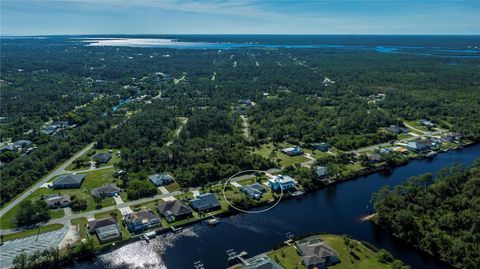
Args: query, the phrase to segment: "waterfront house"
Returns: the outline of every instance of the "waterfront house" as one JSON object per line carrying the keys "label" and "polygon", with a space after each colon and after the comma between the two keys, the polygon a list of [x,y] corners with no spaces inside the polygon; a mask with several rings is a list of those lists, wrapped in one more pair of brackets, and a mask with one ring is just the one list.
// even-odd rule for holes
{"label": "waterfront house", "polygon": [[173,183],[174,179],[173,176],[168,173],[159,173],[161,174],[157,174],[149,176],[149,180],[157,187],[167,185]]}
{"label": "waterfront house", "polygon": [[289,156],[297,156],[302,154],[303,153],[301,149],[297,147],[292,147],[288,148],[285,148],[281,150],[281,152]]}
{"label": "waterfront house", "polygon": [[221,206],[215,194],[211,193],[204,193],[196,196],[195,199],[190,200],[190,204],[192,208],[196,211],[211,211],[216,210],[221,208]]}
{"label": "waterfront house", "polygon": [[331,146],[327,143],[321,142],[323,143],[315,143],[311,144],[311,146],[312,148],[323,152],[327,152]]}
{"label": "waterfront house", "polygon": [[71,174],[62,175],[57,178],[50,186],[54,189],[67,189],[80,188],[80,187],[83,182],[85,178],[85,174],[81,174],[69,173]]}
{"label": "waterfront house", "polygon": [[319,179],[326,178],[324,177],[328,176],[328,171],[327,167],[323,166],[316,166],[314,170],[317,178]]}
{"label": "waterfront house", "polygon": [[130,232],[140,232],[144,230],[161,224],[160,219],[154,213],[149,210],[147,210],[143,209],[135,212],[126,214],[124,217],[125,223],[127,227]]}
{"label": "waterfront house", "polygon": [[113,241],[122,239],[122,234],[118,225],[117,221],[113,218],[107,218],[103,219],[89,221],[88,224],[89,234],[96,234],[98,239],[101,244]]}
{"label": "waterfront house", "polygon": [[434,127],[435,125],[435,124],[428,120],[424,119],[420,119],[419,124],[420,122],[420,125],[428,127]]}
{"label": "waterfront house", "polygon": [[302,258],[302,263],[306,268],[311,269],[317,268],[322,269],[340,262],[338,255],[332,247],[325,242],[318,236],[313,236],[295,242],[295,246],[298,253]]}
{"label": "waterfront house", "polygon": [[429,149],[429,145],[420,140],[416,140],[418,141],[412,141],[408,142],[407,147],[409,149],[416,152],[420,152],[425,151]]}
{"label": "waterfront house", "polygon": [[246,269],[285,269],[281,265],[276,262],[264,254],[263,254],[256,256],[247,260],[245,265],[241,268]]}
{"label": "waterfront house", "polygon": [[71,203],[70,196],[68,195],[50,195],[46,197],[45,196],[44,200],[47,204],[48,207],[52,209],[55,208],[62,208],[69,207]]}
{"label": "waterfront house", "polygon": [[243,192],[248,196],[253,199],[260,200],[263,195],[266,191],[266,188],[260,184],[258,183],[253,183],[253,184],[241,186],[240,189]]}
{"label": "waterfront house", "polygon": [[120,188],[115,185],[117,184],[111,183],[113,184],[108,184],[100,187],[94,188],[92,190],[92,196],[95,197],[100,198],[117,196],[118,194],[121,190]]}
{"label": "waterfront house", "polygon": [[100,163],[101,163],[105,164],[109,162],[112,156],[112,154],[110,153],[98,153],[94,155],[93,154],[92,158],[95,162]]}
{"label": "waterfront house", "polygon": [[278,175],[273,178],[270,178],[268,183],[270,188],[275,191],[282,189],[284,191],[285,191],[294,187],[297,183],[294,179],[289,176],[285,175]]}
{"label": "waterfront house", "polygon": [[377,163],[382,161],[382,159],[380,155],[378,154],[367,154],[368,162],[373,163]]}
{"label": "waterfront house", "polygon": [[166,201],[157,205],[157,209],[159,213],[165,217],[169,222],[176,220],[183,219],[190,217],[194,214],[191,208],[183,202],[179,200],[175,200],[173,201]]}

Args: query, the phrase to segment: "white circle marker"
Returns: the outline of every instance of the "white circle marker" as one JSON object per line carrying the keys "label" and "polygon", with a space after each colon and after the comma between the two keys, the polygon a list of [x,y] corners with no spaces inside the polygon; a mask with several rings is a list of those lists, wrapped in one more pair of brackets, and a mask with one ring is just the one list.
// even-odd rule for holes
{"label": "white circle marker", "polygon": [[241,212],[254,214],[261,213],[265,212],[275,207],[281,200],[283,196],[283,188],[280,183],[280,189],[281,191],[280,196],[276,202],[271,206],[265,209],[259,210],[250,210],[252,211],[241,209],[233,205],[228,199],[226,195],[226,188],[229,183],[232,179],[240,174],[246,173],[249,172],[259,172],[264,174],[268,174],[268,172],[260,170],[243,170],[233,175],[225,182],[222,190],[225,201],[233,208]]}

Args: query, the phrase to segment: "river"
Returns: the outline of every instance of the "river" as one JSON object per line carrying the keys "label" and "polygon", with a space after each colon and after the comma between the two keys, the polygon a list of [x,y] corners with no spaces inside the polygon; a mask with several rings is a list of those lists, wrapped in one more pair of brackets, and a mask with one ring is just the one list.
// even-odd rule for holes
{"label": "river", "polygon": [[439,269],[450,268],[450,266],[430,256],[391,236],[371,223],[361,221],[361,217],[367,214],[371,195],[384,185],[396,185],[403,182],[409,177],[424,173],[434,173],[447,166],[458,163],[470,166],[475,159],[480,157],[480,144],[458,150],[439,154],[432,160],[415,160],[390,172],[380,172],[328,187],[307,195],[301,199],[284,201],[271,210],[261,214],[241,214],[225,219],[218,226],[210,227],[205,224],[198,224],[177,234],[168,234],[158,237],[147,244],[143,242],[136,242],[99,256],[95,262],[79,264],[77,268],[89,269],[104,268],[193,268],[193,263],[201,259],[206,269],[226,268],[226,250],[233,249],[240,251],[246,250],[252,256],[269,250],[286,240],[286,232],[300,235],[319,232],[326,232],[334,234],[347,234],[358,240],[367,241],[380,248],[385,248],[397,258],[402,260],[414,269]]}

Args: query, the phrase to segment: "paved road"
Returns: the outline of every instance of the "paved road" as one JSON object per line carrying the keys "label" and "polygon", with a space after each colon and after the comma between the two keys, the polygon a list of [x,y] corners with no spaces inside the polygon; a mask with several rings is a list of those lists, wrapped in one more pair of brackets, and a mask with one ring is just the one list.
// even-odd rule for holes
{"label": "paved road", "polygon": [[48,182],[55,177],[62,174],[68,173],[65,168],[72,163],[76,159],[84,154],[94,146],[94,142],[88,145],[65,162],[59,167],[46,176],[40,181],[36,183],[28,190],[19,196],[18,196],[10,203],[0,210],[0,219],[6,213],[26,198],[32,193],[38,189],[42,187],[42,185]]}
{"label": "paved road", "polygon": [[423,135],[428,136],[433,136],[447,132],[447,130],[443,130],[438,128],[435,128],[438,130],[433,132],[429,131],[424,131],[414,127],[405,122],[403,124],[408,128],[423,134]]}
{"label": "paved road", "polygon": [[[114,206],[110,206],[106,207],[96,210],[85,212],[77,214],[65,215],[63,218],[53,219],[42,225],[59,224],[63,224],[67,223],[72,219],[93,217],[95,214],[107,212],[128,207],[142,204],[147,203],[164,198],[170,197],[182,194],[184,192],[178,191],[169,193],[165,194],[162,194],[151,197],[141,199],[127,202]],[[5,235],[18,232],[20,231],[16,229],[8,229],[6,230],[0,230],[0,234]]]}

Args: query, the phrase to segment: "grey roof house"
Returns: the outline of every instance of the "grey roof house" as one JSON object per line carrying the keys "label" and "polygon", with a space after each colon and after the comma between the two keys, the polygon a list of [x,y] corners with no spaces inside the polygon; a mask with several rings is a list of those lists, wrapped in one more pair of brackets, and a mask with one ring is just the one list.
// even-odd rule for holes
{"label": "grey roof house", "polygon": [[430,148],[428,144],[420,140],[416,140],[418,141],[414,141],[408,142],[408,143],[406,147],[411,150],[419,152],[420,151],[424,151],[429,149]]}
{"label": "grey roof house", "polygon": [[311,144],[311,146],[312,148],[323,152],[327,152],[329,150],[330,146],[328,143],[322,142],[320,143],[315,143]]}
{"label": "grey roof house", "polygon": [[122,234],[119,228],[117,221],[113,218],[108,218],[104,219],[89,221],[88,224],[89,234],[97,234],[98,240],[102,243],[118,240],[122,238]]}
{"label": "grey roof house", "polygon": [[327,266],[333,265],[340,262],[338,255],[331,247],[318,236],[314,236],[294,242],[297,250],[297,251],[302,258],[302,263],[305,267],[309,269],[318,268],[318,269],[327,268]]}
{"label": "grey roof house", "polygon": [[187,217],[192,216],[193,212],[191,208],[183,202],[178,200],[174,200],[176,201],[167,201],[163,203],[161,203],[156,207],[160,214],[162,214],[169,221],[186,218]]}
{"label": "grey roof house", "polygon": [[382,158],[379,154],[367,154],[368,161],[371,163],[376,163],[381,162]]}
{"label": "grey roof house", "polygon": [[52,189],[62,189],[79,188],[83,182],[85,178],[85,175],[81,174],[77,174],[71,173],[70,174],[62,175],[57,178],[51,185]]}
{"label": "grey roof house", "polygon": [[257,199],[255,200],[261,199],[261,198],[266,191],[266,187],[265,187],[258,183],[252,183],[254,184],[246,185],[240,187],[240,190],[246,194],[248,196],[253,199]]}
{"label": "grey roof house", "polygon": [[13,146],[18,149],[23,148],[21,149],[26,148],[27,148],[31,146],[32,144],[33,146],[33,142],[29,140],[18,140],[13,143]]}
{"label": "grey roof house", "polygon": [[195,197],[195,199],[190,200],[190,204],[193,209],[197,211],[206,211],[215,210],[221,208],[221,206],[215,194],[211,193],[203,193],[205,194],[200,194]]}
{"label": "grey roof house", "polygon": [[161,186],[167,185],[173,183],[174,179],[169,173],[159,173],[161,174],[157,174],[149,176],[149,180],[155,185],[158,187]]}
{"label": "grey roof house", "polygon": [[314,170],[317,177],[318,178],[323,178],[327,176],[328,176],[328,168],[324,166],[316,166]]}
{"label": "grey roof house", "polygon": [[69,195],[51,195],[46,197],[45,196],[44,200],[49,208],[62,208],[70,206],[71,202],[70,197]]}
{"label": "grey roof house", "polygon": [[160,218],[157,217],[154,213],[149,210],[141,210],[133,213],[128,214],[124,216],[124,219],[127,227],[129,231],[134,232],[138,232],[161,224]]}
{"label": "grey roof house", "polygon": [[106,197],[110,197],[118,195],[118,194],[121,190],[120,188],[115,185],[117,184],[111,183],[113,184],[108,184],[100,187],[94,188],[92,190],[92,196],[100,198]]}
{"label": "grey roof house", "polygon": [[110,153],[98,153],[94,155],[93,154],[92,159],[95,161],[100,163],[104,163],[104,164],[109,162],[112,156],[112,154]]}

